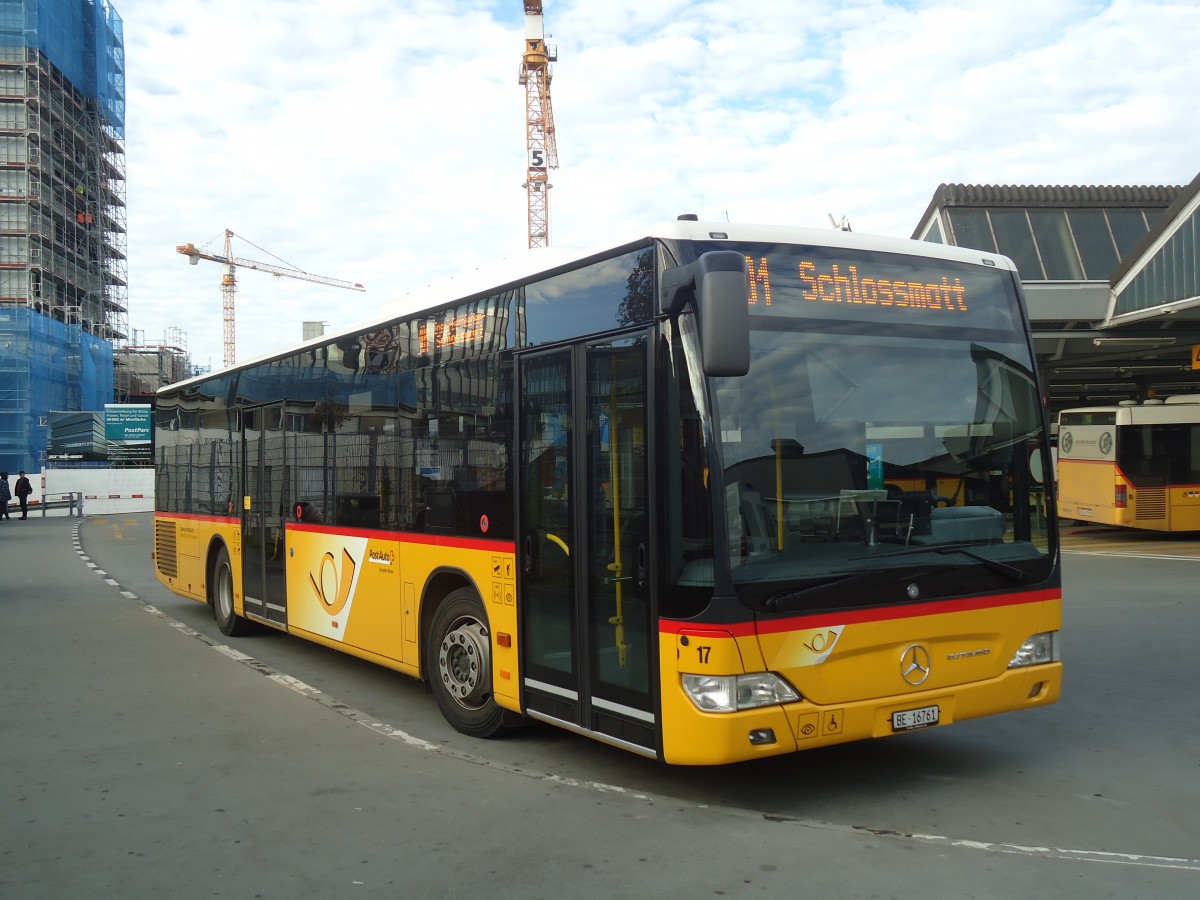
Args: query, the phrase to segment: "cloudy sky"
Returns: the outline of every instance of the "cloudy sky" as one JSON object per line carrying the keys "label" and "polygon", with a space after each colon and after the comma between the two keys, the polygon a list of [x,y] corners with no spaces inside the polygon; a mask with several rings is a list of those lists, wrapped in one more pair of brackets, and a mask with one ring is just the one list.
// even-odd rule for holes
{"label": "cloudy sky", "polygon": [[[560,160],[550,196],[551,244],[594,247],[688,212],[713,219],[829,227],[828,215],[848,218],[854,230],[909,237],[939,184],[1187,184],[1200,170],[1200,0],[637,0],[544,0],[546,30],[559,51],[551,88]],[[222,364],[221,267],[205,261],[192,268],[174,247],[187,241],[220,253],[225,227],[235,231],[234,254],[365,284],[362,294],[239,269],[237,304],[237,358],[248,359],[300,342],[302,320],[324,320],[334,327],[369,319],[375,308],[437,278],[494,259],[526,252],[524,91],[517,82],[524,32],[523,3],[508,0],[112,0],[124,22],[130,325],[140,343],[157,344],[181,335],[196,365]]]}

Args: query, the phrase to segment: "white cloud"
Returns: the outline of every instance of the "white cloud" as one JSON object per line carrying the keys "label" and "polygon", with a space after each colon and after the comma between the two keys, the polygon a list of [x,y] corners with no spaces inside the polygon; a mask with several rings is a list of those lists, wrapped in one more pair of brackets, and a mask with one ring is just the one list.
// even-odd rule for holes
{"label": "white cloud", "polygon": [[[856,230],[908,236],[939,183],[1186,183],[1200,169],[1195,111],[1200,105],[1200,19],[1192,2],[884,2],[880,0],[705,0],[546,0],[545,26],[560,50],[552,90],[561,168],[552,174],[551,227],[555,244],[593,245],[687,211],[710,217],[824,226],[827,213],[848,216]],[[188,240],[218,250],[226,226],[258,245],[234,244],[238,255],[269,260],[273,254],[309,271],[365,283],[366,295],[243,271],[236,298],[240,359],[296,343],[306,318],[347,325],[409,289],[476,263],[524,251],[524,95],[516,80],[523,40],[522,7],[513,0],[184,0],[172,3],[121,0],[126,46],[130,323],[149,344],[181,327],[196,363],[221,363],[220,267],[208,262],[189,268],[173,247]]]}

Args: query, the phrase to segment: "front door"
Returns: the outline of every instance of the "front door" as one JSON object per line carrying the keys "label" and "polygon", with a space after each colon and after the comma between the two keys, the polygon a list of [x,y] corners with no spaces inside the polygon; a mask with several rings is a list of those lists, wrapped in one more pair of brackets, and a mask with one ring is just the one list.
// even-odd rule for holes
{"label": "front door", "polygon": [[520,592],[525,706],[528,713],[650,753],[658,746],[653,687],[657,655],[652,619],[649,479],[650,395],[648,388],[648,335],[638,335],[525,356],[520,359],[521,413]]}
{"label": "front door", "polygon": [[286,539],[284,526],[289,508],[284,407],[281,403],[242,410],[243,480],[245,495],[242,506],[242,544],[244,607],[246,615],[286,625],[286,593],[285,570]]}

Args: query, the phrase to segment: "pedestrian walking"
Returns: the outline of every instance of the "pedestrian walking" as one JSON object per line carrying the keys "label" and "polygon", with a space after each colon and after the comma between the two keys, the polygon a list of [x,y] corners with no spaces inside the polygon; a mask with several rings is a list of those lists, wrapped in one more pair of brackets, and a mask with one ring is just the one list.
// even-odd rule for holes
{"label": "pedestrian walking", "polygon": [[18,499],[21,510],[21,520],[27,519],[28,505],[28,497],[32,494],[33,490],[32,486],[23,469],[19,475],[14,487],[15,493]]}
{"label": "pedestrian walking", "polygon": [[10,486],[8,482],[8,472],[0,472],[0,520],[9,520],[8,504],[12,497]]}

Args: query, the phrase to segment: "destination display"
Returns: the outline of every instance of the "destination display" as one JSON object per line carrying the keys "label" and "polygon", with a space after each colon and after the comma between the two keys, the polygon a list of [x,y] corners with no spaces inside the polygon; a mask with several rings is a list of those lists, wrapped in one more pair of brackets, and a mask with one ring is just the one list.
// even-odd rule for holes
{"label": "destination display", "polygon": [[712,249],[737,250],[746,256],[750,278],[749,304],[752,314],[804,318],[858,320],[886,323],[1008,329],[1020,326],[1013,295],[1016,289],[1011,271],[1003,268],[873,251],[849,251],[831,247],[735,244],[700,244],[699,253]]}
{"label": "destination display", "polygon": [[801,260],[798,267],[800,280],[804,288],[801,293],[803,300],[828,303],[855,303],[932,311],[967,312],[966,289],[960,277],[942,274],[939,281],[919,281],[872,277],[869,269],[860,277],[859,267],[852,264],[846,266],[844,273],[836,261],[823,270],[814,260]]}
{"label": "destination display", "polygon": [[[802,258],[796,265],[801,286],[801,298],[810,302],[861,304],[932,311],[967,312],[967,290],[960,275],[941,274],[940,280],[936,281],[875,277],[873,270],[852,263],[844,264]],[[771,267],[769,258],[746,256],[751,279],[750,305],[772,306]]]}

